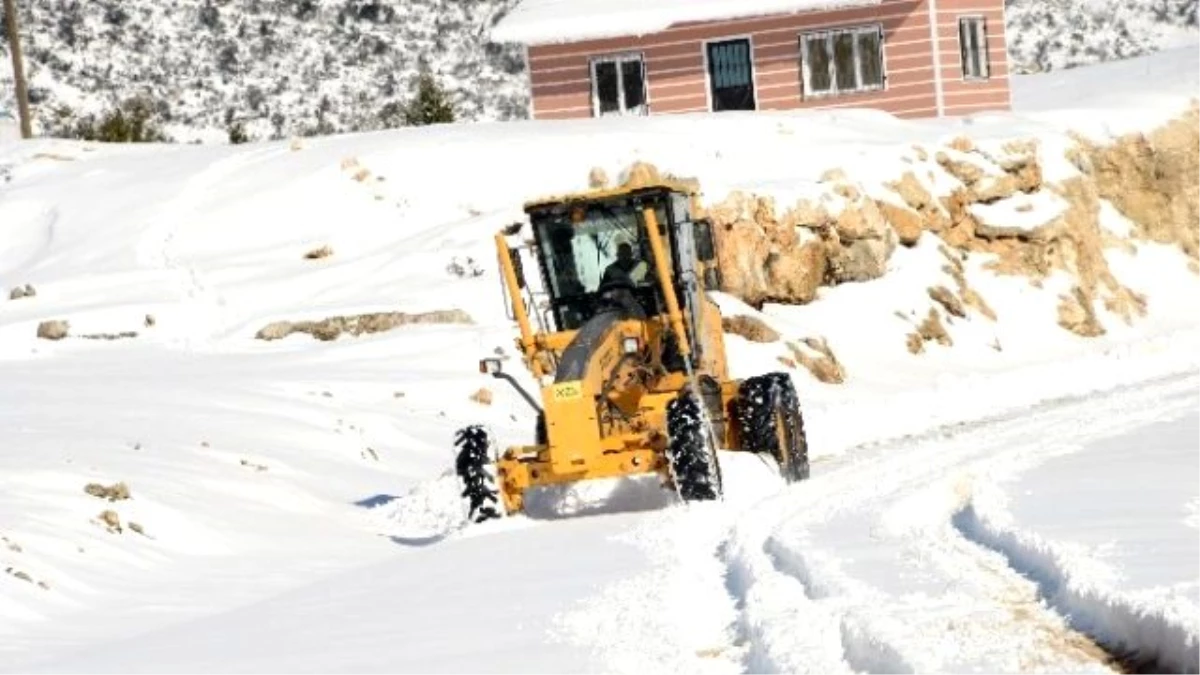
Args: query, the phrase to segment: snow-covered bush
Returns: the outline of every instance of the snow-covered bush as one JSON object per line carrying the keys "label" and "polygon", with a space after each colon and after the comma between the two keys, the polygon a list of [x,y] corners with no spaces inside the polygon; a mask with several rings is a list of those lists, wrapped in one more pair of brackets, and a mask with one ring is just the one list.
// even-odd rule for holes
{"label": "snow-covered bush", "polygon": [[170,140],[162,128],[162,121],[167,114],[165,105],[144,95],[137,95],[124,100],[114,107],[99,114],[89,113],[79,115],[67,107],[59,107],[53,113],[51,125],[45,135],[92,141],[121,143],[140,142],[164,142]]}
{"label": "snow-covered bush", "polygon": [[1060,69],[1110,60],[1129,58],[1155,51],[1184,31],[1196,31],[1198,0],[1006,0],[1010,60],[1017,72],[1035,72]]}

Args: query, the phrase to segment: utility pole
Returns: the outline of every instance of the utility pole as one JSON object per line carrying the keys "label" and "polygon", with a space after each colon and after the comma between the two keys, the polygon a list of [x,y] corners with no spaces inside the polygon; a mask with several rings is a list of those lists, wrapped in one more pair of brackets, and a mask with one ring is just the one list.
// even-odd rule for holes
{"label": "utility pole", "polygon": [[29,108],[28,93],[22,56],[20,46],[16,0],[3,0],[6,28],[8,40],[12,61],[19,118],[22,138],[27,139],[32,138],[32,126]]}

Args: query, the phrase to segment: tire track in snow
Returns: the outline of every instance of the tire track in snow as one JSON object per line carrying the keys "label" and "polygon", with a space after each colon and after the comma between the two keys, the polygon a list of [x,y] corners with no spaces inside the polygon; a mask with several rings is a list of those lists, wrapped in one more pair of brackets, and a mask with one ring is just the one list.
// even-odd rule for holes
{"label": "tire track in snow", "polygon": [[1128,672],[1160,672],[1193,673],[1200,671],[1200,655],[1197,651],[1197,635],[1182,624],[1118,595],[1106,593],[1077,578],[1072,572],[1072,566],[1052,545],[1031,533],[1024,532],[980,514],[973,499],[953,516],[953,525],[965,539],[1002,558],[1013,571],[1035,585],[1039,601],[1055,611],[1075,630],[1088,637],[1105,652],[1112,663],[1118,664]]}
{"label": "tire track in snow", "polygon": [[[919,496],[948,475],[986,475],[1000,466],[1013,471],[1077,449],[1083,442],[1193,406],[1196,376],[1190,373],[1135,387],[1122,388],[1098,401],[1091,397],[1038,408],[1002,422],[965,428],[939,443],[914,441],[841,460],[809,481],[743,511],[717,554],[726,566],[726,588],[739,612],[734,630],[744,647],[743,669],[753,672],[894,672],[1014,664],[1023,669],[1108,671],[1113,659],[1056,612],[1041,605],[1038,588],[999,557],[963,537],[951,521],[971,494],[950,485],[950,496],[925,525],[911,530],[926,567],[949,569],[950,589],[943,597],[894,596],[837,571],[839,551],[809,550],[810,532],[841,514],[866,512],[870,516],[908,494]],[[936,627],[922,617],[936,608],[944,627],[969,630],[981,614],[1003,639],[992,639],[986,631],[976,631],[975,653],[948,648],[946,661],[933,661],[920,644]],[[1010,650],[1022,650],[1014,663]],[[978,659],[965,665],[953,659]]]}
{"label": "tire track in snow", "polygon": [[743,667],[745,672],[911,673],[914,669],[856,608],[858,599],[847,601],[846,597],[877,599],[870,589],[862,588],[848,594],[832,576],[824,574],[802,554],[786,548],[766,529],[742,528],[719,548],[718,556],[726,565],[726,587],[739,613],[734,630],[744,650]]}
{"label": "tire track in snow", "polygon": [[[782,531],[768,541],[766,547],[780,569],[811,585],[814,597],[840,606],[841,647],[846,661],[855,672],[894,673],[955,669],[954,663],[981,664],[996,663],[1000,655],[1021,670],[1107,671],[1103,664],[1108,656],[1084,636],[1068,630],[1064,620],[1039,606],[1035,589],[1003,564],[950,532],[947,512],[937,528],[913,535],[946,574],[944,594],[924,597],[919,593],[904,594],[874,588],[843,571],[836,556],[809,543],[788,539]],[[957,633],[959,638],[950,645],[929,645],[928,635]],[[974,629],[955,628],[974,624]]]}
{"label": "tire track in snow", "polygon": [[[838,614],[838,626],[843,658],[854,672],[879,673],[913,673],[913,667],[890,640],[872,626],[871,622],[852,607],[844,607]],[[833,583],[834,575],[822,572],[820,563],[810,560],[802,551],[788,547],[775,535],[765,542],[764,549],[776,570],[796,579],[808,589],[809,598],[820,602],[847,592],[845,577],[840,583]]]}
{"label": "tire track in snow", "polygon": [[[734,627],[735,643],[743,650],[741,671],[754,673],[797,672],[853,673],[841,647],[840,624],[836,616],[810,596],[810,590],[797,580],[778,580],[760,542],[730,541],[720,546],[718,558],[725,564],[726,590],[733,599],[737,616]],[[794,629],[803,624],[803,631]]]}
{"label": "tire track in snow", "polygon": [[963,639],[957,646],[956,659],[985,664],[1003,654],[1019,671],[1064,670],[1111,671],[1118,661],[1086,635],[1074,629],[1066,616],[1041,603],[1036,587],[1010,567],[1005,560],[963,537],[954,524],[954,518],[972,497],[976,476],[991,473],[985,469],[973,468],[933,485],[907,500],[925,506],[918,518],[908,519],[915,509],[901,501],[883,517],[908,521],[902,531],[911,535],[922,549],[923,569],[940,572],[950,582],[943,597],[962,595],[972,598],[972,602],[928,611],[931,616],[913,617],[912,634],[968,622],[974,625],[986,638],[978,640]]}

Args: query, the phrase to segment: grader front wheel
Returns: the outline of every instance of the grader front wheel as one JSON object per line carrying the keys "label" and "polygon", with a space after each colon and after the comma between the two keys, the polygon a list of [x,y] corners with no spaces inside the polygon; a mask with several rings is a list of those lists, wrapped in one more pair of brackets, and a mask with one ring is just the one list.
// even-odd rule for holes
{"label": "grader front wheel", "polygon": [[458,449],[456,460],[456,471],[464,487],[462,495],[467,501],[470,519],[477,524],[493,518],[500,518],[501,514],[497,507],[498,503],[498,494],[490,468],[492,464],[490,436],[482,426],[473,425],[461,429],[456,433],[455,444]]}
{"label": "grader front wheel", "polygon": [[781,474],[788,484],[808,479],[810,473],[805,430],[797,395],[790,376],[784,373],[770,373],[746,379],[740,387],[738,401],[738,420],[742,430],[743,449],[770,454],[778,464]]}
{"label": "grader front wheel", "polygon": [[666,455],[669,469],[678,494],[684,502],[718,500],[721,496],[723,487],[716,450],[712,444],[712,434],[705,428],[706,422],[701,407],[691,392],[685,391],[667,405],[668,445]]}

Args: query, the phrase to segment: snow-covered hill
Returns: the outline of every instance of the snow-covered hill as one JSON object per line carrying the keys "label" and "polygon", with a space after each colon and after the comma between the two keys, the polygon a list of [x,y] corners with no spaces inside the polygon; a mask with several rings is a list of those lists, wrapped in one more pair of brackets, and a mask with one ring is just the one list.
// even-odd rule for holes
{"label": "snow-covered hill", "polygon": [[1198,0],[1006,0],[1006,17],[1009,40],[1009,52],[1016,72],[1042,72],[1113,60],[1126,59],[1196,40]]}
{"label": "snow-covered hill", "polygon": [[[0,521],[0,671],[616,671],[623,672],[1097,670],[1135,648],[1162,665],[1194,670],[1200,601],[1195,541],[1200,276],[1195,249],[1197,69],[1189,49],[1106,66],[1026,78],[1015,113],[915,123],[864,110],[435,127],[227,147],[93,144],[46,139],[0,145]],[[749,305],[716,293],[725,310],[770,324],[778,340],[727,336],[734,376],[784,369],[800,390],[814,462],[812,480],[784,490],[760,457],[725,453],[729,500],[685,509],[653,481],[576,491],[553,506],[585,516],[563,521],[551,509],[467,529],[451,462],[454,429],[482,421],[505,443],[531,440],[534,414],[514,392],[475,371],[479,356],[513,353],[514,329],[502,303],[491,239],[531,197],[584,187],[595,167],[614,177],[639,160],[699,181],[716,219],[750,235],[772,220],[782,260],[791,241],[830,264],[806,303]],[[255,338],[268,323],[367,314],[386,330],[323,341],[301,334],[273,341]],[[806,338],[824,338],[843,369],[841,382],[822,380],[804,364]],[[877,256],[879,277],[844,280],[846,251]],[[842,209],[835,222],[795,223],[801,198]],[[894,187],[906,171],[926,193],[918,209]],[[778,212],[730,207],[757,197],[774,197]],[[856,224],[878,239],[838,236]]]}
{"label": "snow-covered hill", "polygon": [[[253,140],[397,126],[396,106],[409,100],[422,58],[451,94],[461,120],[500,120],[525,117],[527,109],[526,77],[519,47],[488,44],[485,31],[515,0],[30,0],[21,6],[35,113],[41,130],[62,129],[70,119],[60,114],[64,105],[76,116],[108,110],[127,97],[147,93],[169,119],[168,131],[175,140],[225,142],[230,129],[239,121]],[[1196,36],[1196,0],[1008,0],[1009,45],[1018,71],[1039,71],[1138,55]],[[11,72],[0,66],[0,110],[12,107]]]}
{"label": "snow-covered hill", "polygon": [[[25,53],[31,77],[31,97],[42,125],[60,125],[55,108],[66,105],[78,114],[110,109],[120,100],[143,93],[166,108],[174,136],[183,141],[196,136],[224,141],[234,121],[243,121],[252,139],[396,127],[394,105],[409,101],[422,59],[450,93],[460,118],[470,120],[506,119],[525,116],[523,66],[518,49],[487,44],[483,32],[514,0],[54,0],[21,1]],[[0,67],[0,109],[11,108],[11,71]]]}

